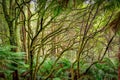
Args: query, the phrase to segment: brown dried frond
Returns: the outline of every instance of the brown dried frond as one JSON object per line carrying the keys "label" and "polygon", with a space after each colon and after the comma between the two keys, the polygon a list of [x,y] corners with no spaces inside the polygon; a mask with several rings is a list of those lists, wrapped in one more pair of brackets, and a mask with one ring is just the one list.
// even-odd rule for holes
{"label": "brown dried frond", "polygon": [[111,22],[110,23],[109,25],[113,32],[115,33],[119,31],[120,29],[120,12],[118,12],[115,19]]}

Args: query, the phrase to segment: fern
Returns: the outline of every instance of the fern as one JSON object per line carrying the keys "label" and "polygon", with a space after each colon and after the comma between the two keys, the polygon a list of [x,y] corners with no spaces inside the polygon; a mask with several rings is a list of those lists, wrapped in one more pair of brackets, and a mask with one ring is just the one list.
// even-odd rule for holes
{"label": "fern", "polygon": [[[11,48],[13,48],[13,46],[8,45],[6,46],[0,46],[0,71],[6,74],[6,76],[10,77],[10,74],[15,70],[17,70],[22,73],[22,72],[26,70],[24,69],[28,67],[28,65],[24,63],[24,61],[25,53],[23,52],[11,52]],[[15,63],[17,66],[17,67],[14,65]]]}

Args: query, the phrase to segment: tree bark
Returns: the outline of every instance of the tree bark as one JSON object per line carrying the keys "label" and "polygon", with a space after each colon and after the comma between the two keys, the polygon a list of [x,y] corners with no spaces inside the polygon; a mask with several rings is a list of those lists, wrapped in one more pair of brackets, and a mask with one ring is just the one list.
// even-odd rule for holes
{"label": "tree bark", "polygon": [[[13,12],[12,10],[14,10],[10,8],[9,9],[7,8],[8,5],[7,5],[7,0],[2,0],[2,8],[3,8],[3,13],[4,13],[4,16],[6,21],[8,25],[8,28],[9,28],[9,35],[10,35],[9,41],[11,46],[17,46],[17,43],[16,43],[17,41],[16,41],[16,33],[15,33],[15,29],[14,28],[16,27],[13,24],[14,24],[14,20],[12,19],[13,17],[12,16],[14,15],[10,13],[8,13],[8,10],[9,10],[9,12]],[[13,80],[19,80],[18,71],[16,70],[13,72]],[[17,51],[17,48],[15,47],[11,49],[12,52],[16,52]],[[16,64],[13,64],[16,67],[18,66]],[[10,7],[13,7],[11,4]],[[12,4],[12,2],[9,3]],[[12,18],[11,17],[12,17]]]}
{"label": "tree bark", "polygon": [[[118,58],[119,62],[118,69],[118,80],[120,80],[120,45],[119,47]],[[120,43],[120,36],[119,38],[119,45]]]}

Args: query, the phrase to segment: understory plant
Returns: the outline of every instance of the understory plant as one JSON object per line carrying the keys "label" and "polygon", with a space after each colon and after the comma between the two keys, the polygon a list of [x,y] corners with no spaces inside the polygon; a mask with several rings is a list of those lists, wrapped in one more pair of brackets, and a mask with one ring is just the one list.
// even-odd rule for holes
{"label": "understory plant", "polygon": [[16,69],[19,73],[20,76],[21,74],[21,73],[25,72],[27,70],[28,66],[29,65],[25,64],[24,60],[25,56],[25,53],[23,52],[13,52],[12,53],[11,48],[14,48],[14,46],[6,45],[8,46],[0,46],[0,72],[3,76],[4,74],[4,77],[8,80],[12,80],[12,74]]}
{"label": "understory plant", "polygon": [[[113,60],[109,58],[105,58],[102,62],[99,62],[95,64],[90,68],[86,74],[84,74],[86,70],[90,65],[90,63],[86,63],[85,61],[81,60],[80,63],[80,73],[81,77],[78,79],[83,80],[115,80],[119,79],[117,77],[117,70],[118,64],[116,60],[113,61]],[[62,60],[58,61],[54,67],[54,71],[51,75],[48,80],[71,80],[71,67],[72,63],[67,59],[60,59]],[[53,67],[52,66],[54,63],[54,61],[53,61],[49,59],[45,61],[41,67],[41,69],[39,71],[39,75],[41,75],[41,79],[44,79],[48,74],[49,76],[49,74]],[[76,64],[75,64],[72,69],[75,71],[76,69]],[[74,77],[76,73],[77,72],[74,72]]]}
{"label": "understory plant", "polygon": [[118,76],[116,75],[118,75],[117,70],[118,64],[116,60],[114,61],[113,62],[110,58],[106,58],[101,62],[99,62],[93,65],[90,69],[87,74],[88,75],[90,76],[91,80],[95,79],[96,80],[118,80]]}

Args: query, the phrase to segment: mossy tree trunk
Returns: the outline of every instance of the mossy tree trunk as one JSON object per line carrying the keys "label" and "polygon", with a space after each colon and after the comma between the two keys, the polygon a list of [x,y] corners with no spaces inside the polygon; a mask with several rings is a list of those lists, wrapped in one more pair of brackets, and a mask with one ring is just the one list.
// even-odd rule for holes
{"label": "mossy tree trunk", "polygon": [[[15,0],[9,0],[11,1],[6,0],[2,0],[2,7],[5,19],[7,23],[9,30],[9,41],[11,46],[16,46],[12,48],[11,51],[13,52],[17,52],[18,50],[18,43],[19,41],[18,40],[20,39],[16,39],[19,37],[17,37],[18,31],[19,31],[16,23],[18,18],[16,18],[15,5],[16,7]],[[13,73],[13,80],[19,80],[18,74],[18,70],[15,70]],[[13,66],[17,67],[17,64],[13,64]]]}

